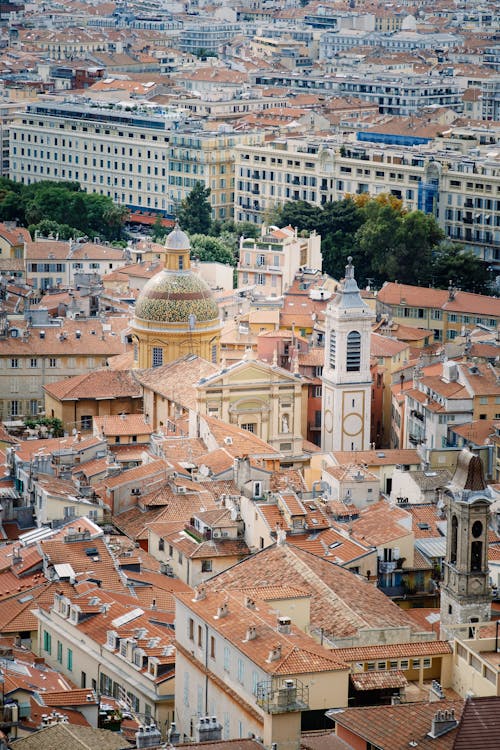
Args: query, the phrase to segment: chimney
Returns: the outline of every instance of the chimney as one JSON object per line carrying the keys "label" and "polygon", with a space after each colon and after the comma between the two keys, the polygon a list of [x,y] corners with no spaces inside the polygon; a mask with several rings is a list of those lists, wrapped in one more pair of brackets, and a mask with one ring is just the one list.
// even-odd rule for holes
{"label": "chimney", "polygon": [[257,636],[257,634],[256,627],[252,625],[248,626],[245,637],[244,642],[249,642],[247,641],[254,640]]}
{"label": "chimney", "polygon": [[195,595],[192,601],[194,602],[199,601],[200,601],[206,598],[206,587],[203,585],[199,585],[199,586],[195,588]]}
{"label": "chimney", "polygon": [[276,661],[280,659],[281,657],[282,652],[282,648],[281,643],[280,644],[279,642],[274,645],[269,653],[267,662],[271,662]]}
{"label": "chimney", "polygon": [[167,735],[168,741],[170,745],[174,746],[180,743],[180,732],[177,730],[175,722],[172,722]]}
{"label": "chimney", "polygon": [[256,608],[255,601],[251,597],[247,596],[245,598],[245,605],[248,609],[255,610]]}
{"label": "chimney", "polygon": [[429,691],[429,702],[433,702],[445,699],[445,694],[441,685],[438,680],[432,680],[431,687]]}
{"label": "chimney", "polygon": [[228,605],[227,601],[220,605],[217,609],[217,613],[215,617],[215,619],[220,619],[226,616],[227,616],[229,610],[228,609]]}
{"label": "chimney", "polygon": [[277,632],[284,634],[291,634],[291,620],[289,617],[281,616],[277,618]]}
{"label": "chimney", "polygon": [[437,711],[432,720],[431,727],[431,731],[426,735],[434,739],[439,737],[456,728],[459,723],[455,717],[454,709],[442,710]]}

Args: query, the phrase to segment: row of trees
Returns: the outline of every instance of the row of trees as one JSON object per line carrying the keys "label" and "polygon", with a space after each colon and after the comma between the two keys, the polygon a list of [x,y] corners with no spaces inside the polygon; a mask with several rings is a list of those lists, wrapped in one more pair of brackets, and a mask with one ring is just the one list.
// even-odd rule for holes
{"label": "row of trees", "polygon": [[[468,291],[487,292],[490,287],[489,272],[485,264],[470,251],[446,240],[435,218],[419,211],[406,211],[401,201],[390,195],[377,196],[359,195],[318,206],[302,201],[289,202],[273,210],[266,218],[266,223],[280,226],[291,225],[306,233],[316,230],[321,236],[325,272],[336,278],[342,277],[347,255],[352,254],[355,260],[357,277],[361,283],[380,285],[387,280],[446,288],[451,280],[457,286]],[[0,177],[0,220],[16,220],[34,235],[37,230],[46,236],[50,233],[64,239],[86,235],[91,238],[98,236],[109,241],[120,241],[128,212],[126,207],[115,205],[109,197],[82,191],[77,182],[56,182],[44,181],[27,185]],[[205,261],[217,261],[236,266],[240,235],[258,237],[259,227],[253,223],[211,220],[210,189],[199,181],[178,207],[177,216],[182,229],[190,235],[194,255]],[[161,241],[168,232],[158,220],[153,227],[153,238]]]}
{"label": "row of trees", "polygon": [[71,237],[86,236],[93,238],[97,236],[110,241],[119,240],[122,235],[124,222],[128,213],[127,208],[114,204],[110,197],[82,191],[78,182],[61,182],[43,181],[27,185],[4,178],[0,178],[0,221],[17,220],[20,225],[28,227],[33,238],[36,230],[45,235],[50,233],[59,235],[59,239],[67,239]]}
{"label": "row of trees", "polygon": [[418,211],[405,211],[401,201],[391,195],[383,195],[372,198],[367,194],[327,203],[320,207],[302,201],[290,202],[274,210],[268,218],[269,223],[281,226],[289,224],[305,232],[317,231],[322,236],[323,270],[337,279],[342,277],[347,256],[352,254],[356,268],[356,277],[362,283],[374,283],[377,287],[387,280],[403,283],[446,288],[450,282],[464,290],[486,293],[490,290],[489,272],[486,266],[473,252],[447,240],[434,216]]}

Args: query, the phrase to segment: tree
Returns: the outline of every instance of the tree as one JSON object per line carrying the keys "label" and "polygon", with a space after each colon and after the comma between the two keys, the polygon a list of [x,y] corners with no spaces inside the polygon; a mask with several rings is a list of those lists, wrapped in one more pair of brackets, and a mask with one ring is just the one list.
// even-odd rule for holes
{"label": "tree", "polygon": [[162,217],[158,215],[155,220],[152,226],[151,236],[154,242],[162,242],[165,238],[169,232],[169,229],[163,225]]}
{"label": "tree", "polygon": [[[313,227],[321,236],[322,240],[323,270],[335,278],[343,277],[347,256],[356,252],[355,234],[363,222],[363,214],[352,199],[346,198],[340,201],[328,202],[323,205],[317,225]],[[361,265],[361,258],[357,257],[356,275],[360,278],[368,274],[368,270]]]}
{"label": "tree", "polygon": [[200,234],[195,234],[190,236],[191,246],[191,255],[198,258],[202,261],[213,261],[236,266],[236,260],[231,247],[223,238],[214,237]]}
{"label": "tree", "polygon": [[209,234],[212,222],[211,217],[211,206],[208,200],[211,192],[210,187],[205,187],[202,182],[197,181],[191,191],[181,202],[178,212],[178,219],[181,229],[189,234]]}
{"label": "tree", "polygon": [[283,227],[290,225],[299,229],[311,231],[318,228],[319,219],[321,212],[321,208],[302,200],[288,202],[277,207],[269,213],[267,224]]}
{"label": "tree", "polygon": [[465,291],[487,294],[491,292],[489,274],[486,264],[482,261],[470,250],[464,250],[461,245],[447,241],[442,241],[434,253],[431,270],[432,282],[434,286],[441,288],[447,288],[450,282],[455,286]]}
{"label": "tree", "polygon": [[67,224],[60,224],[56,222],[48,219],[44,219],[37,224],[29,225],[28,230],[32,238],[35,239],[36,233],[45,238],[51,236],[55,238],[56,237],[61,240],[70,240],[68,239],[84,236],[84,232],[73,227]]}

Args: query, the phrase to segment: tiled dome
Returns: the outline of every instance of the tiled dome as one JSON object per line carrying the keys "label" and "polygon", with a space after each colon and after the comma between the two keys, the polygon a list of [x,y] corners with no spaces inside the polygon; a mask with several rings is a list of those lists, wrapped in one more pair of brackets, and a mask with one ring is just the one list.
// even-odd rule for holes
{"label": "tiled dome", "polygon": [[[135,307],[135,317],[144,320],[169,323],[180,322],[188,324],[190,315],[194,314],[196,321],[204,322],[219,319],[219,309],[210,289],[204,280],[190,271],[184,272],[161,271],[148,281],[137,299]],[[182,235],[190,242],[182,231],[178,230],[177,234]],[[168,237],[176,233],[175,229]]]}

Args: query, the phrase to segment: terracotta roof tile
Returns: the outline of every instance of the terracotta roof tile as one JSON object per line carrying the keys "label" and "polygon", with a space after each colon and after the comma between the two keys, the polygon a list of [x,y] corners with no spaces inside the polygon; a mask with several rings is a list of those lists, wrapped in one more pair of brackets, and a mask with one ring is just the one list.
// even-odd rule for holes
{"label": "terracotta roof tile", "polygon": [[[411,703],[392,706],[380,706],[346,709],[332,716],[338,725],[347,729],[365,742],[385,750],[407,750],[411,742],[417,742],[419,750],[433,750],[436,746],[436,739],[427,736],[431,729],[431,723],[438,706],[440,711],[454,709],[456,720],[460,719],[464,704],[464,700],[443,700],[438,703]],[[456,736],[455,729],[439,737],[439,750],[451,750]]]}
{"label": "terracotta roof tile", "polygon": [[333,640],[356,636],[361,628],[381,628],[406,627],[415,632],[420,631],[408,615],[380,591],[354,574],[324,559],[288,544],[266,548],[211,579],[207,584],[207,588],[241,588],[246,586],[289,585],[303,589],[311,593],[311,630],[317,632],[321,627]]}
{"label": "terracotta roof tile", "polygon": [[[338,660],[330,653],[317,644],[314,640],[293,625],[290,634],[276,633],[276,614],[263,604],[257,609],[249,609],[245,604],[245,596],[244,592],[219,590],[208,592],[203,599],[196,601],[191,594],[178,594],[177,598],[201,617],[210,619],[211,627],[215,629],[269,674],[294,675],[305,673],[324,671],[335,671],[347,669],[347,665]],[[247,628],[252,625],[256,630],[256,638],[247,640]],[[279,641],[279,656],[275,659],[270,659],[269,654]],[[222,605],[227,605],[227,615],[217,618],[218,610]]]}
{"label": "terracotta roof tile", "polygon": [[72,400],[82,398],[104,398],[111,399],[127,397],[138,398],[142,395],[142,389],[131,373],[106,369],[100,369],[85,374],[51,383],[44,386],[45,391],[60,400]]}
{"label": "terracotta roof tile", "polygon": [[355,689],[360,691],[373,690],[392,688],[402,688],[407,686],[408,682],[403,672],[398,670],[391,670],[389,671],[357,672],[350,675],[351,681]]}

